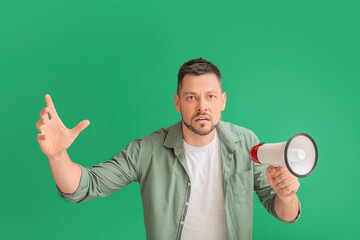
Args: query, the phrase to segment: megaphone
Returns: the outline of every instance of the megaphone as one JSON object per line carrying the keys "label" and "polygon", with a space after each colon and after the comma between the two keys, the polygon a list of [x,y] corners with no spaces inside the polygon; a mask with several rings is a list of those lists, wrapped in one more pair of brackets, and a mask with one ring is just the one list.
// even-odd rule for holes
{"label": "megaphone", "polygon": [[318,158],[318,152],[317,147],[315,142],[311,136],[305,133],[295,133],[287,142],[266,144],[263,142],[253,147],[250,152],[250,156],[253,161],[260,164],[264,164],[275,167],[282,166],[286,166],[289,171],[295,176],[301,178],[308,176],[312,173],[316,166]]}

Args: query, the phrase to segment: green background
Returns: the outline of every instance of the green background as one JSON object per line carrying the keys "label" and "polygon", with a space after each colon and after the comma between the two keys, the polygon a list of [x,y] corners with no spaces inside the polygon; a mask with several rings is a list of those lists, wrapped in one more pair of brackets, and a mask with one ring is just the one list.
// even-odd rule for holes
{"label": "green background", "polygon": [[108,0],[98,1],[25,1],[9,0],[0,2],[0,110],[1,114],[0,235],[0,239],[146,239],[139,184],[134,183],[109,196],[80,204],[74,204],[61,199],[57,192],[46,157],[41,151],[36,138],[38,132],[35,126],[40,111],[45,105],[44,94],[49,93],[52,97],[60,117],[68,128],[74,128],[81,120],[88,119],[92,123],[79,136],[68,150],[71,160],[85,166],[90,166],[110,159],[129,142],[163,127],[168,127],[181,119],[173,104],[173,95],[176,91],[177,71],[183,63],[193,58],[203,57],[218,66],[223,75],[223,89],[227,94],[227,106],[221,119],[249,128],[255,132],[262,142],[283,142],[296,132],[306,132],[316,140],[319,151],[319,160],[316,170],[308,177],[300,180],[299,196],[303,209],[301,218],[296,224],[288,225],[281,223],[267,213],[256,197],[255,201],[253,239],[349,239],[358,236],[359,224],[359,192],[358,181],[360,133],[359,125],[359,52],[359,4],[354,1],[167,1],[112,1]]}

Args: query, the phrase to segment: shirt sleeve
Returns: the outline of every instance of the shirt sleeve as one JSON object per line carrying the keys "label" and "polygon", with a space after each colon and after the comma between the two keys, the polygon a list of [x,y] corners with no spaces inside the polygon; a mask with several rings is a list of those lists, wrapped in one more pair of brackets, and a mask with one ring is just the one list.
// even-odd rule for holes
{"label": "shirt sleeve", "polygon": [[140,173],[141,147],[142,141],[141,139],[137,139],[128,144],[125,148],[116,154],[113,159],[99,164],[100,165],[94,165],[86,168],[80,165],[81,171],[81,177],[79,185],[77,189],[74,193],[70,194],[63,193],[56,185],[56,187],[61,197],[71,202],[79,203],[99,197],[104,197],[124,187],[132,182],[139,181]]}
{"label": "shirt sleeve", "polygon": [[[289,223],[294,223],[299,219],[301,212],[301,208],[300,201],[298,202],[299,204],[299,211],[297,216],[294,220],[290,221],[286,221],[280,218],[277,214],[275,210],[275,200],[276,192],[269,184],[267,180],[266,173],[266,171],[267,165],[263,165],[253,162],[254,184],[254,189],[260,201],[264,207],[265,207],[269,214],[273,215],[275,218],[284,223],[291,224]],[[256,136],[254,136],[253,142],[253,146],[254,146],[260,143],[260,142]]]}

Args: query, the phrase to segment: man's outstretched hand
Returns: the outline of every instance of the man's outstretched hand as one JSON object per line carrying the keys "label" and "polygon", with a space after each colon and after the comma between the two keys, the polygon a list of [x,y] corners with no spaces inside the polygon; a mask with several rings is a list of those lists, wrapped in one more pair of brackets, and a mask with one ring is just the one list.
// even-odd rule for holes
{"label": "man's outstretched hand", "polygon": [[[80,122],[77,126],[72,129],[69,129],[65,127],[57,113],[53,102],[49,94],[45,94],[46,107],[40,111],[40,120],[36,122],[36,127],[40,133],[37,135],[37,139],[43,153],[49,157],[53,157],[58,155],[64,152],[73,142],[76,139],[80,132],[84,130],[90,123],[87,119]],[[50,116],[50,120],[48,116],[48,112]]]}

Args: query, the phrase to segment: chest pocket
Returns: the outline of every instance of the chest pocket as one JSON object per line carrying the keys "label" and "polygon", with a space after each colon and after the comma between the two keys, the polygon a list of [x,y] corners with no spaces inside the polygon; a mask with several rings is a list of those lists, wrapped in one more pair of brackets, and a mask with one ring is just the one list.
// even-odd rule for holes
{"label": "chest pocket", "polygon": [[240,173],[238,173],[234,174],[229,177],[228,192],[229,197],[236,203],[241,204],[250,205],[248,204],[253,204],[253,177],[252,170],[251,170]]}

